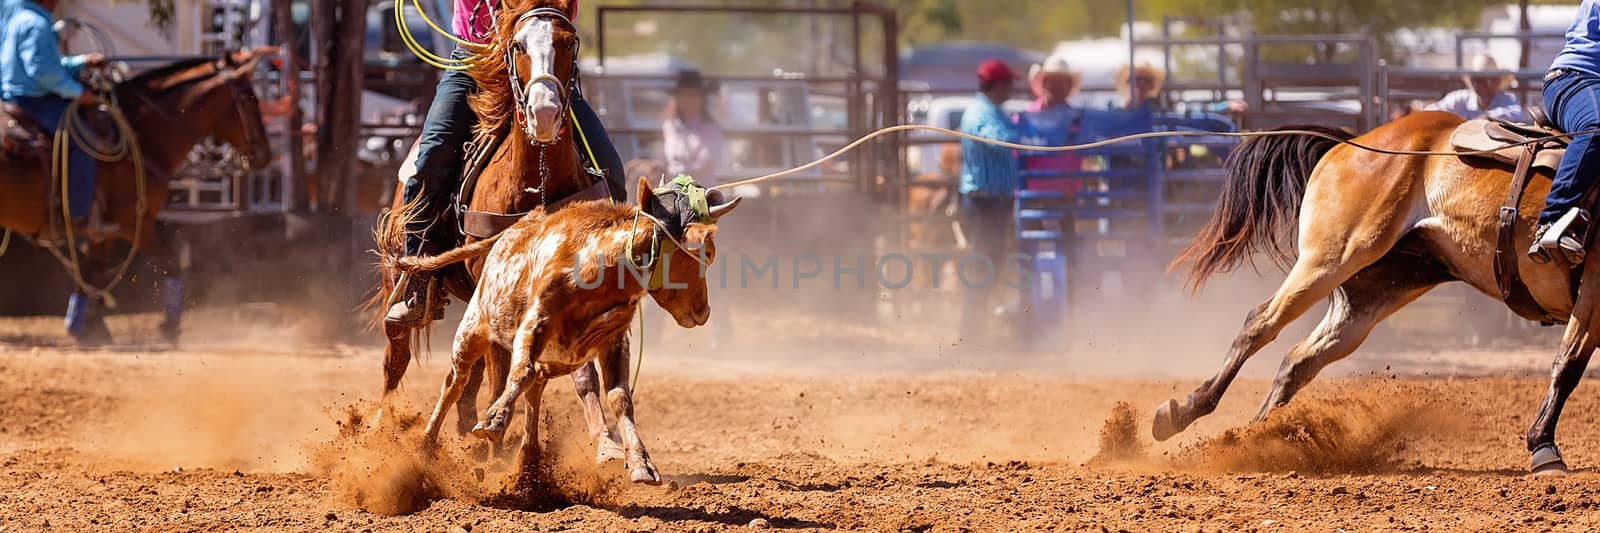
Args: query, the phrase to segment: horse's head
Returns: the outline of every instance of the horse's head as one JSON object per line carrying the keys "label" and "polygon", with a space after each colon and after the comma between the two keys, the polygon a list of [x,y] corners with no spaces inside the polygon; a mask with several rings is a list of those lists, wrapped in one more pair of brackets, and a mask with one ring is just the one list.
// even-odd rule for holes
{"label": "horse's head", "polygon": [[566,2],[557,0],[533,0],[507,6],[502,14],[492,57],[480,57],[472,74],[486,91],[475,107],[487,125],[496,126],[503,120],[511,119],[534,145],[548,145],[560,141],[578,73],[579,38]]}
{"label": "horse's head", "polygon": [[211,91],[213,104],[218,99],[225,99],[230,102],[216,108],[233,109],[233,113],[218,114],[213,126],[213,134],[219,139],[231,145],[243,155],[251,168],[255,170],[263,169],[271,163],[272,155],[259,100],[254,88],[253,77],[257,64],[262,56],[276,52],[275,48],[266,47],[248,51],[241,51],[226,55],[217,62],[219,89]]}
{"label": "horse's head", "polygon": [[737,197],[729,200],[719,190],[707,190],[688,180],[675,180],[658,189],[652,189],[648,181],[640,177],[638,192],[639,208],[660,223],[656,230],[661,233],[661,253],[651,275],[650,296],[684,328],[706,324],[712,311],[707,296],[706,271],[716,257],[714,238],[719,219],[736,208],[742,199]]}

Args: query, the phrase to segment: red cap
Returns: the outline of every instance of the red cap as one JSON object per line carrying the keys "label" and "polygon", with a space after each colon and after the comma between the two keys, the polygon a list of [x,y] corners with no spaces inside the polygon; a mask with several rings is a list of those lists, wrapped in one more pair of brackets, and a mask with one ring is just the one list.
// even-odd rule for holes
{"label": "red cap", "polygon": [[1020,79],[1011,68],[1004,62],[998,59],[991,59],[981,63],[977,69],[978,79],[980,83],[988,83],[1004,81],[1012,81]]}

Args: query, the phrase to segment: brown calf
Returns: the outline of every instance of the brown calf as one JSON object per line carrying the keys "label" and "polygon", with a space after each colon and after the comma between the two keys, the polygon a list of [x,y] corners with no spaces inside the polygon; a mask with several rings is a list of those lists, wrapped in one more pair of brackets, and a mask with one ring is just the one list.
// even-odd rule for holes
{"label": "brown calf", "polygon": [[[716,220],[736,207],[740,200],[725,201],[718,191],[708,191],[706,217],[695,216],[688,192],[678,185],[655,191],[641,178],[637,208],[596,201],[574,204],[550,214],[537,209],[497,236],[429,258],[401,259],[402,270],[432,270],[471,258],[487,256],[482,275],[454,339],[452,367],[425,430],[425,445],[434,445],[446,410],[461,394],[473,364],[487,352],[489,369],[509,369],[506,388],[472,431],[475,435],[498,442],[503,436],[517,398],[522,395],[530,406],[521,447],[523,473],[530,473],[539,460],[537,429],[541,394],[548,379],[570,374],[619,344],[641,300],[647,293],[683,327],[703,325],[710,317],[704,270],[715,257]],[[659,478],[638,435],[625,375],[607,368],[601,373],[609,404],[622,435],[628,469],[634,482],[659,483]]]}

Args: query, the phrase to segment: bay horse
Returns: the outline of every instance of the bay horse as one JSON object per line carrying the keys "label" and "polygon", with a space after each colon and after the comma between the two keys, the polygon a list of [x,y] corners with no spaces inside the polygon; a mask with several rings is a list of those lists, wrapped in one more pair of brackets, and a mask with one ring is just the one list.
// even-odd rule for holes
{"label": "bay horse", "polygon": [[[506,214],[523,213],[550,206],[586,190],[573,124],[567,106],[576,87],[579,39],[567,0],[507,0],[497,15],[493,52],[480,55],[468,70],[480,89],[469,101],[479,118],[479,132],[507,132],[505,137],[485,163],[473,186],[468,211]],[[620,412],[611,413],[620,425],[634,426],[626,338],[608,352],[572,374],[591,437],[597,441],[597,463],[625,458],[633,482],[660,484],[659,474],[647,458],[630,457],[609,428],[599,395],[603,388],[609,397],[627,398]],[[375,323],[385,332],[384,383],[378,416],[393,409],[393,397],[428,326],[413,327],[384,323],[381,316],[399,281],[400,271],[393,259],[403,255],[404,224],[416,216],[418,204],[404,205],[399,182],[392,206],[379,223],[379,287],[370,305],[378,311]],[[484,263],[480,257],[442,269],[435,275],[448,295],[467,302],[472,296]],[[476,395],[483,379],[484,364],[474,367],[457,404],[458,428],[465,434],[477,420]],[[459,236],[453,223],[437,223],[429,232],[430,242],[455,243]],[[505,380],[502,368],[492,381],[497,397]],[[468,235],[466,244],[478,240]]]}
{"label": "bay horse", "polygon": [[[111,268],[122,255],[113,252],[118,245],[131,246],[132,252],[152,255],[156,264],[171,273],[177,272],[175,252],[160,242],[155,220],[165,206],[169,193],[169,182],[197,144],[211,136],[238,149],[251,169],[260,169],[271,163],[270,147],[251,80],[259,57],[274,49],[264,48],[227,54],[219,58],[192,59],[145,71],[115,86],[116,103],[130,125],[144,161],[146,176],[142,213],[132,162],[98,163],[96,190],[103,207],[103,219],[115,226],[115,230],[91,242],[81,270],[86,282],[92,285],[109,283]],[[14,157],[5,159],[6,168],[0,174],[0,227],[37,239],[50,230],[53,220],[61,220],[59,208],[51,209],[51,193],[59,194],[48,156]],[[101,313],[89,312],[87,331],[107,335]],[[163,325],[170,337],[176,334],[177,323]]]}
{"label": "bay horse", "polygon": [[[1235,148],[1226,164],[1227,176],[1215,214],[1172,266],[1189,265],[1191,286],[1197,288],[1211,276],[1231,270],[1258,252],[1288,267],[1287,277],[1272,297],[1249,312],[1217,375],[1203,382],[1183,403],[1170,399],[1154,411],[1152,434],[1163,441],[1212,411],[1246,360],[1274,339],[1284,327],[1323,299],[1330,301],[1326,316],[1307,338],[1290,349],[1255,420],[1263,420],[1273,408],[1286,404],[1326,366],[1351,354],[1379,322],[1439,284],[1458,280],[1499,299],[1494,267],[1499,210],[1513,176],[1501,163],[1451,156],[1385,155],[1326,138],[1299,135],[1250,138]],[[1600,338],[1600,260],[1582,266],[1582,283],[1574,299],[1570,268],[1558,263],[1536,265],[1522,253],[1531,243],[1532,225],[1551,183],[1548,170],[1532,177],[1515,223],[1515,241],[1506,253],[1515,254],[1524,281],[1538,304],[1552,316],[1568,318],[1560,355],[1555,360],[1551,384],[1526,437],[1533,473],[1564,473],[1568,470],[1554,442],[1557,420]],[[1302,126],[1287,129],[1312,130],[1379,149],[1452,152],[1451,133],[1464,119],[1448,112],[1420,112],[1393,121],[1357,137],[1337,129]]]}

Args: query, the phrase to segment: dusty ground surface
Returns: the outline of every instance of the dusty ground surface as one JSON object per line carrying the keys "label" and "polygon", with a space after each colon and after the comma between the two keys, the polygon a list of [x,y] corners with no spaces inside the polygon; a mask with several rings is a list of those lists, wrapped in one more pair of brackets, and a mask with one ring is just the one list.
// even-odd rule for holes
{"label": "dusty ground surface", "polygon": [[[592,467],[567,381],[547,390],[545,432],[554,459],[550,484],[559,498],[506,491],[503,462],[479,462],[474,442],[452,436],[440,461],[426,464],[413,450],[414,425],[393,434],[360,421],[379,384],[379,354],[373,347],[299,343],[271,333],[235,334],[223,342],[188,341],[180,351],[139,344],[89,352],[61,348],[54,319],[0,322],[0,529],[110,530],[701,531],[751,527],[820,530],[1359,530],[1571,530],[1600,528],[1600,477],[1588,470],[1564,479],[1525,478],[1522,435],[1544,388],[1544,356],[1528,352],[1411,353],[1349,361],[1265,424],[1243,428],[1266,390],[1260,377],[1241,379],[1217,412],[1171,443],[1148,442],[1148,409],[1193,387],[1199,380],[1131,377],[1077,371],[1038,355],[1007,365],[973,364],[986,354],[870,352],[805,358],[771,356],[754,346],[651,352],[637,399],[641,431],[670,487],[629,486],[618,469]],[[1580,387],[1563,420],[1561,442],[1571,464],[1584,470],[1600,466],[1600,398]],[[408,413],[419,413],[431,402],[445,361],[438,353],[414,367],[404,390]],[[852,366],[848,360],[910,358],[950,361],[914,370],[909,363]],[[125,338],[139,325],[114,325]],[[1221,357],[1196,356],[1204,368]]]}

